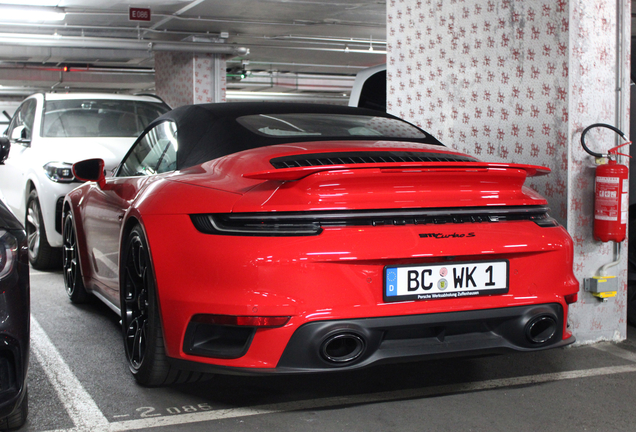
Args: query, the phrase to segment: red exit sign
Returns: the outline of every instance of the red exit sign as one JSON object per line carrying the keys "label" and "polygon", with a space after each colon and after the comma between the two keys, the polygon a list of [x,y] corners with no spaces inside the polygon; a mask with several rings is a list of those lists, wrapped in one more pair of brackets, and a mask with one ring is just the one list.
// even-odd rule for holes
{"label": "red exit sign", "polygon": [[151,21],[151,8],[141,8],[129,7],[129,21]]}

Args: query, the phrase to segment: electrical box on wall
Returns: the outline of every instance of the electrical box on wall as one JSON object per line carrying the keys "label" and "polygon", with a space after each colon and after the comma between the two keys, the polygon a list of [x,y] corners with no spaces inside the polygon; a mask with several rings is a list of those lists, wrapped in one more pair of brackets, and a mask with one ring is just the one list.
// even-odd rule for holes
{"label": "electrical box on wall", "polygon": [[600,299],[605,300],[608,298],[616,296],[618,289],[618,279],[614,276],[594,276],[593,278],[584,278],[584,289]]}

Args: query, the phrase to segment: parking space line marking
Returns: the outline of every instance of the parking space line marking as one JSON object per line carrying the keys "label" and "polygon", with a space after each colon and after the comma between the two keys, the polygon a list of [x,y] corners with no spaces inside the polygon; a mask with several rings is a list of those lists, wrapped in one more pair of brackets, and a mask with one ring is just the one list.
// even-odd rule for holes
{"label": "parking space line marking", "polygon": [[[267,414],[337,407],[413,399],[417,399],[510,387],[543,383],[599,376],[636,372],[636,365],[619,366],[560,372],[473,382],[443,385],[431,387],[328,398],[228,409],[150,418],[113,422],[99,428],[95,428],[90,432],[123,432],[133,430],[143,430],[160,427],[184,425],[192,423],[248,417]],[[63,432],[72,432],[68,430]]]}
{"label": "parking space line marking", "polygon": [[[498,389],[502,388],[553,382],[599,376],[636,372],[636,364],[533,375],[435,386],[431,387],[391,391],[299,401],[208,411],[186,414],[109,422],[65,362],[36,319],[31,316],[32,351],[43,368],[75,426],[70,429],[63,429],[50,432],[123,432],[131,430],[183,425],[187,424],[303,410],[313,410],[317,409],[432,397]],[[597,344],[594,348],[636,363],[636,354],[612,344]]]}
{"label": "parking space line marking", "polygon": [[58,351],[35,318],[31,315],[31,350],[43,368],[50,382],[53,386],[75,426],[74,430],[91,431],[108,429],[108,420],[99,409],[94,401],[64,361]]}
{"label": "parking space line marking", "polygon": [[601,351],[606,352],[620,358],[636,363],[636,353],[623,348],[615,344],[611,343],[601,343],[591,346],[594,348]]}

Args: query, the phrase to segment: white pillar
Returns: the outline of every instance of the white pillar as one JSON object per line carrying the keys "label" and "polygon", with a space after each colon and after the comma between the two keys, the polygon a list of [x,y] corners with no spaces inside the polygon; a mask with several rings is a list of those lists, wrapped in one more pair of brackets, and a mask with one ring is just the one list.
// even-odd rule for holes
{"label": "white pillar", "polygon": [[222,102],[226,101],[226,61],[224,55],[212,54],[201,54],[166,52],[155,52],[155,81],[157,95],[161,97],[173,108],[184,105],[201,103]]}

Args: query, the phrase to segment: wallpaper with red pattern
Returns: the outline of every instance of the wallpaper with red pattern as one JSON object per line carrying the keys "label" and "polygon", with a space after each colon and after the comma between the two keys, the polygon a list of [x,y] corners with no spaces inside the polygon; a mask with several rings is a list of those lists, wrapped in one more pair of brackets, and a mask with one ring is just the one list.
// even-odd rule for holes
{"label": "wallpaper with red pattern", "polygon": [[[580,131],[587,125],[598,122],[616,123],[616,61],[617,17],[615,0],[390,0],[387,4],[387,110],[418,124],[448,146],[487,161],[503,161],[548,166],[553,172],[548,176],[527,179],[526,185],[536,190],[548,199],[554,217],[567,227],[575,243],[575,273],[582,285],[583,278],[593,276],[601,265],[612,259],[610,245],[594,241],[592,235],[594,161],[579,148]],[[623,338],[625,333],[626,262],[624,258],[612,274],[618,274],[621,293],[604,304],[582,291],[579,302],[572,307],[571,323],[580,341]],[[627,47],[621,61],[628,68],[630,13],[630,5],[628,0],[624,6],[623,38]],[[599,140],[596,145],[607,148],[613,146],[613,139],[603,143],[604,134],[595,134]]]}

